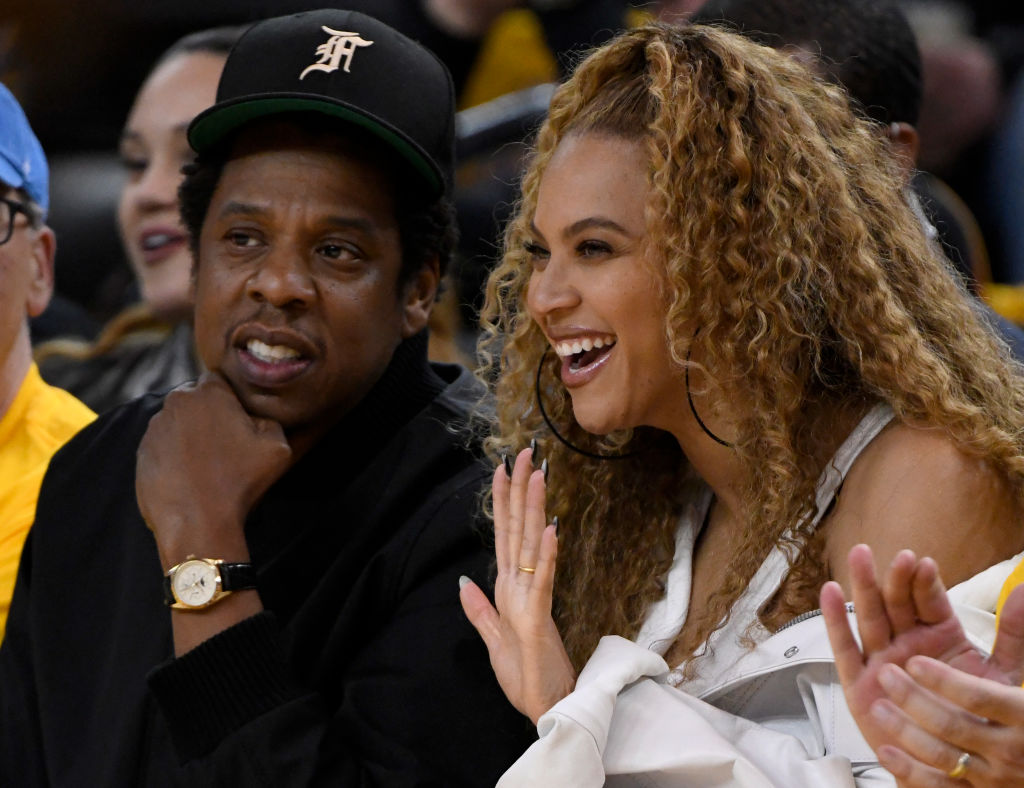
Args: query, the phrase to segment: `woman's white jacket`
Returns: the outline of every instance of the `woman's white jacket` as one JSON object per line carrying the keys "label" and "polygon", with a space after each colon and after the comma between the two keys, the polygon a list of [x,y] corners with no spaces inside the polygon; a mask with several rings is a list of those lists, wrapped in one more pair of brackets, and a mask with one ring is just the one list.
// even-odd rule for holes
{"label": "woman's white jacket", "polygon": [[[501,779],[498,787],[618,788],[622,786],[726,788],[822,788],[895,786],[894,777],[881,766],[860,733],[845,704],[821,615],[808,615],[792,623],[759,644],[697,697],[671,686],[669,666],[656,652],[620,637],[604,637],[578,678],[576,690],[549,710],[538,722],[539,739]],[[950,591],[957,613],[972,640],[983,649],[990,648],[994,633],[994,603],[1002,580],[1014,564],[1008,560]]]}

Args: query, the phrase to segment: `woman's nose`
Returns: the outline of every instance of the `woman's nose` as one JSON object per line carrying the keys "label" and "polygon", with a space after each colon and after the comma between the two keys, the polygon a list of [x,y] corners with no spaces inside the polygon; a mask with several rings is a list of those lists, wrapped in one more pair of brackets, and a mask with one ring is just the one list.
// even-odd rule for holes
{"label": "woman's nose", "polygon": [[542,269],[535,269],[529,280],[527,296],[527,307],[534,317],[544,316],[556,311],[571,309],[578,305],[581,299],[575,276],[571,266],[563,263],[552,254]]}

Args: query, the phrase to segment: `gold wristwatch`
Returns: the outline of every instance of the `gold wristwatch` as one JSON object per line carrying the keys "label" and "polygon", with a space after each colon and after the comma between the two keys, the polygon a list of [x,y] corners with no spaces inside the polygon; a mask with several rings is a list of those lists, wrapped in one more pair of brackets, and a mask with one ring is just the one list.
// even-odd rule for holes
{"label": "gold wristwatch", "polygon": [[252,563],[228,563],[221,559],[199,558],[190,555],[186,560],[171,568],[164,577],[164,594],[166,604],[176,610],[197,610],[209,607],[234,591],[256,588],[256,573]]}

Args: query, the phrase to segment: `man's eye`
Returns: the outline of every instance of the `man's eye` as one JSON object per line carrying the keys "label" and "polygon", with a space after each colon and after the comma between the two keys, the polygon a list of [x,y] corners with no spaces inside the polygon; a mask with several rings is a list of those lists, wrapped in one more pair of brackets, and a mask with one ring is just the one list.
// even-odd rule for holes
{"label": "man's eye", "polygon": [[362,257],[359,249],[351,245],[333,242],[327,242],[318,247],[318,253],[327,258],[333,260],[358,259]]}
{"label": "man's eye", "polygon": [[237,247],[252,247],[257,245],[258,241],[252,234],[240,231],[233,231],[227,234],[227,238],[231,244]]}

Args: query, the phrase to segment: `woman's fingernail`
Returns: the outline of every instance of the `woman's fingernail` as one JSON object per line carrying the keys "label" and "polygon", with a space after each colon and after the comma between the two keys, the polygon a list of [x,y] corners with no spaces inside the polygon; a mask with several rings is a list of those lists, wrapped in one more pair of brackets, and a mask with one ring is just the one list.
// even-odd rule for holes
{"label": "woman's fingernail", "polygon": [[552,525],[555,531],[556,536],[557,535],[559,523],[559,519],[557,515],[555,516],[554,516],[552,521]]}
{"label": "woman's fingernail", "polygon": [[470,578],[464,575],[461,575],[458,580],[460,591],[464,587],[470,582]]}
{"label": "woman's fingernail", "polygon": [[541,465],[541,469],[545,482],[547,481],[549,468],[547,459],[545,458]]}
{"label": "woman's fingernail", "polygon": [[513,468],[510,460],[507,453],[502,453],[501,458],[506,474],[510,479],[511,477]]}

